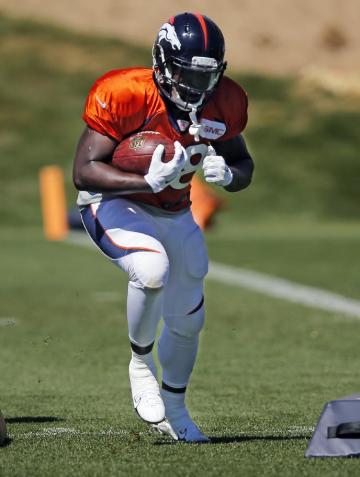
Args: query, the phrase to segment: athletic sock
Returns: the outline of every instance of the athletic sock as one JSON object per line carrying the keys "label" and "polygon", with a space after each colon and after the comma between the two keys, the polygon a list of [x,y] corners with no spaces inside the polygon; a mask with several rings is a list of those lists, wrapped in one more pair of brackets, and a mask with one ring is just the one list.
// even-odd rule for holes
{"label": "athletic sock", "polygon": [[151,343],[153,343],[156,335],[157,325],[161,316],[162,298],[163,294],[162,289],[139,288],[129,282],[128,288],[127,307],[127,316],[129,336],[131,342],[141,347],[147,346]]}
{"label": "athletic sock", "polygon": [[158,357],[163,370],[162,380],[168,385],[175,388],[182,388],[186,387],[195,363],[198,347],[198,335],[191,337],[182,336],[170,330],[168,326],[164,324],[158,344]]}
{"label": "athletic sock", "polygon": [[176,393],[168,391],[162,388],[161,393],[165,406],[166,410],[166,415],[169,419],[172,425],[177,426],[184,422],[184,419],[191,419],[185,405],[185,392],[181,393]]}
{"label": "athletic sock", "polygon": [[154,362],[153,355],[151,351],[146,354],[139,354],[132,350],[132,355],[130,363],[131,369],[133,373],[134,377],[142,378],[147,376],[151,373],[156,378],[157,374],[156,367]]}

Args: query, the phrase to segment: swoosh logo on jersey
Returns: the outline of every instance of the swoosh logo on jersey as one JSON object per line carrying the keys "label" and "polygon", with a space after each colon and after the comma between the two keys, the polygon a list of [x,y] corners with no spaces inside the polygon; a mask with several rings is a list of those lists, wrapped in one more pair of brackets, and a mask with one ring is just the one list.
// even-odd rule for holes
{"label": "swoosh logo on jersey", "polygon": [[200,136],[204,138],[211,139],[216,139],[222,136],[226,133],[226,126],[224,123],[216,121],[212,121],[207,119],[202,119],[201,122],[201,129]]}
{"label": "swoosh logo on jersey", "polygon": [[97,95],[95,97],[97,102],[98,102],[102,109],[106,109],[106,105],[107,106],[106,102],[102,102]]}

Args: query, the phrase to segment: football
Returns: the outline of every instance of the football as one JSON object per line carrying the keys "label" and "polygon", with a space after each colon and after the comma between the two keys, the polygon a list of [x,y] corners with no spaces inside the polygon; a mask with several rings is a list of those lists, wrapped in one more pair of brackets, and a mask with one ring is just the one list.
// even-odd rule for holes
{"label": "football", "polygon": [[165,149],[162,158],[163,162],[168,162],[173,158],[174,152],[174,145],[173,141],[159,132],[149,131],[143,131],[135,134],[121,141],[114,151],[112,158],[112,165],[125,172],[131,172],[144,175],[148,172],[153,153],[156,147],[160,144],[164,145]]}

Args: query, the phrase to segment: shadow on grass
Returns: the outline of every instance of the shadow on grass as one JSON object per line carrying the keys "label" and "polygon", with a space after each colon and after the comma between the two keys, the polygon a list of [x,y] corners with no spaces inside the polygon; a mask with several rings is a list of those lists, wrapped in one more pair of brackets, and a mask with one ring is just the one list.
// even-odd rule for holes
{"label": "shadow on grass", "polygon": [[60,422],[65,421],[65,419],[52,416],[22,416],[18,417],[6,418],[6,422],[9,424],[18,423],[39,423],[56,422]]}
{"label": "shadow on grass", "polygon": [[[233,436],[213,437],[209,436],[212,442],[197,443],[193,443],[196,444],[207,445],[226,444],[246,442],[253,441],[283,441],[304,440],[308,439],[312,436],[308,435],[277,436],[271,435],[262,436],[248,435],[243,435],[239,436]],[[162,440],[160,441],[156,441],[153,445],[176,445],[180,443],[176,441],[168,441]]]}
{"label": "shadow on grass", "polygon": [[256,441],[283,441],[302,440],[307,439],[312,436],[304,435],[278,436],[270,435],[263,436],[244,435],[239,436],[210,437],[211,441],[211,444],[221,444],[241,442]]}
{"label": "shadow on grass", "polygon": [[2,445],[0,445],[0,448],[3,448],[8,446],[12,443],[13,439],[9,438],[6,438]]}
{"label": "shadow on grass", "polygon": [[[20,416],[18,417],[6,418],[6,422],[7,424],[28,423],[39,423],[60,422],[65,421],[65,419],[64,418],[60,418],[53,416]],[[13,442],[12,438],[7,437],[3,443],[0,447],[7,447]]]}

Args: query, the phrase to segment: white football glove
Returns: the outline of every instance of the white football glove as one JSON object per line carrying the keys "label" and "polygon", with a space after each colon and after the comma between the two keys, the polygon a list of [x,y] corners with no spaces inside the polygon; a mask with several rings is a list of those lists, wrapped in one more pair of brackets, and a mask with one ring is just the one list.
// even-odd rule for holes
{"label": "white football glove", "polygon": [[203,169],[205,181],[209,183],[213,183],[219,186],[226,186],[231,183],[233,178],[233,174],[231,170],[227,165],[223,157],[216,154],[215,150],[212,146],[208,146],[208,151],[206,156],[203,162]]}
{"label": "white football glove", "polygon": [[178,177],[185,164],[186,154],[184,149],[178,141],[174,141],[175,150],[173,158],[167,163],[162,162],[162,158],[164,151],[164,146],[160,144],[155,148],[151,161],[148,173],[144,177],[144,178],[151,188],[154,193],[158,193],[168,186],[173,181]]}

